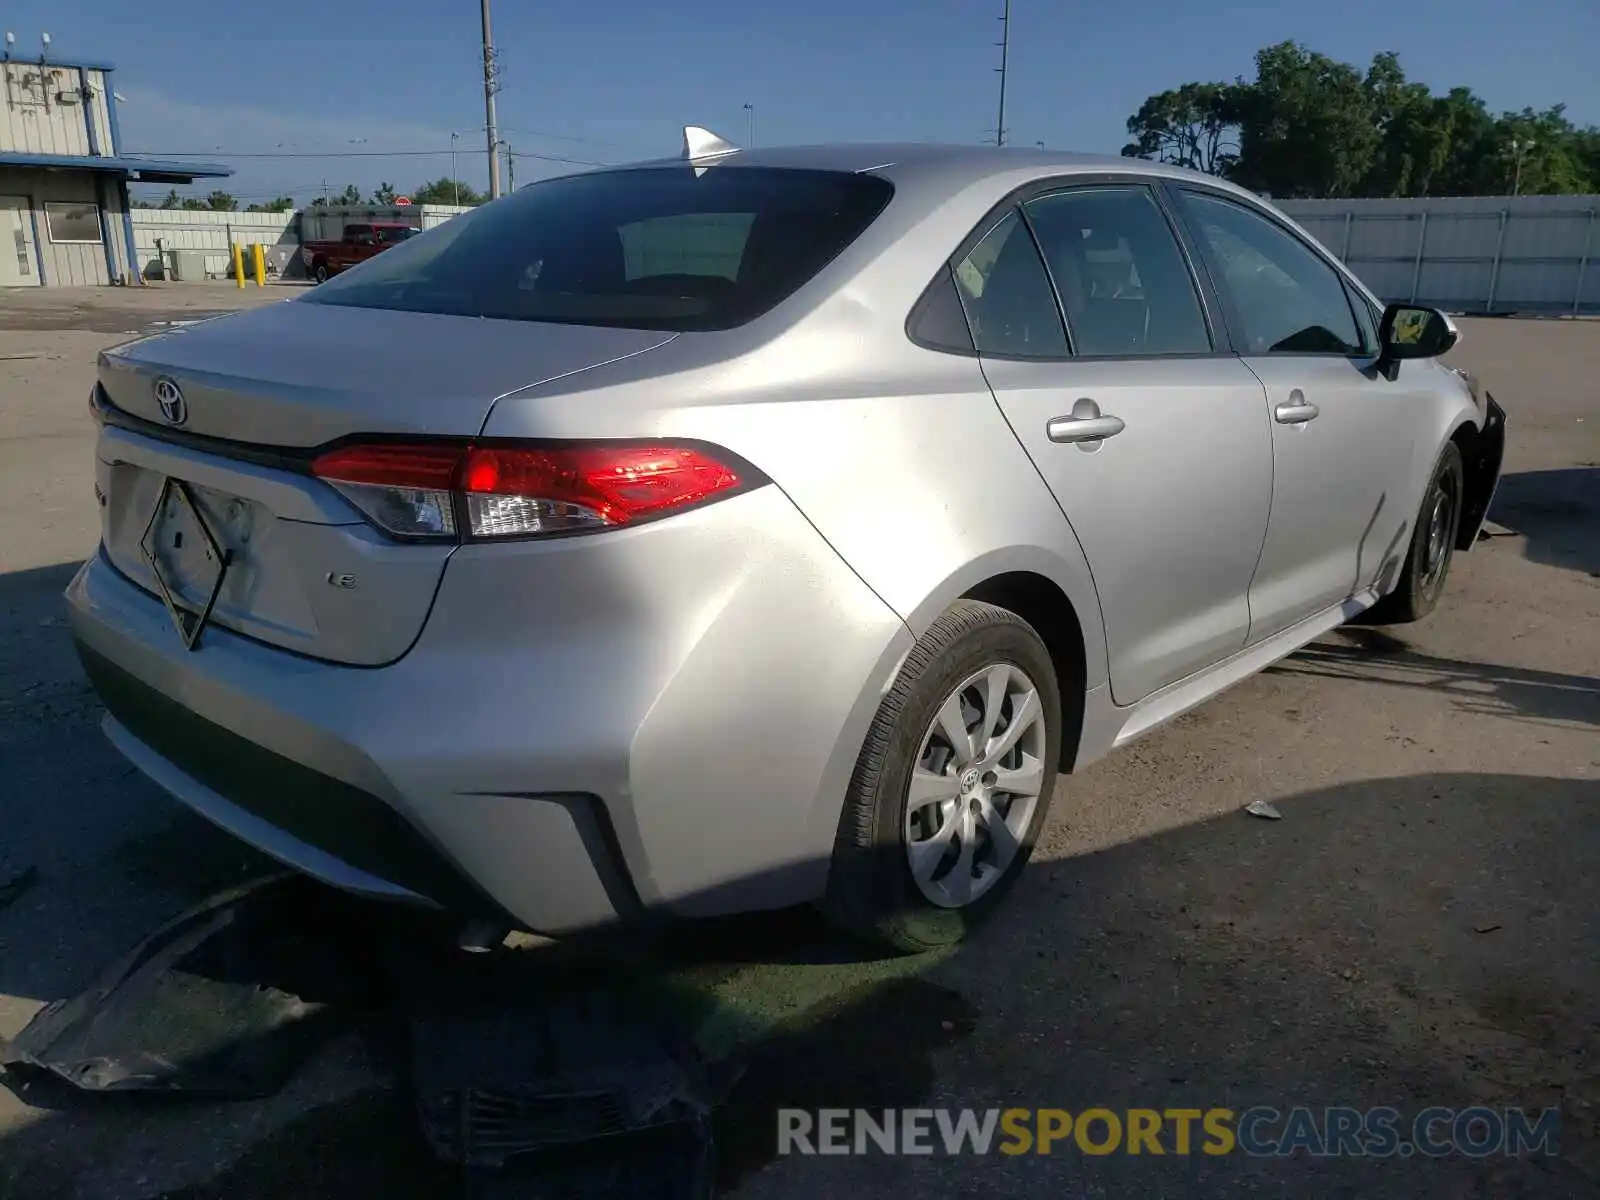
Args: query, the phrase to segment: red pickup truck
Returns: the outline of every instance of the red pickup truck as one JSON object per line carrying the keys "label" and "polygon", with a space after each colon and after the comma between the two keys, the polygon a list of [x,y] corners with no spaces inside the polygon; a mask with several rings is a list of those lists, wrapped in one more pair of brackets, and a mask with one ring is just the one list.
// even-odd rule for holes
{"label": "red pickup truck", "polygon": [[303,243],[300,250],[301,260],[309,276],[318,283],[324,282],[329,276],[367,259],[422,231],[400,223],[371,222],[345,225],[340,241],[318,241]]}

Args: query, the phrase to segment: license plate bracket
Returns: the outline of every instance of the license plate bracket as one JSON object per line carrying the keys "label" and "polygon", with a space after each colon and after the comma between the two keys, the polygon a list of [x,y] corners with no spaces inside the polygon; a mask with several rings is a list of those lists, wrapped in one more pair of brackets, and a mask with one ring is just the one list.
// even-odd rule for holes
{"label": "license plate bracket", "polygon": [[[208,524],[188,484],[168,475],[164,481],[153,512],[140,542],[140,548],[159,589],[165,606],[187,651],[195,650],[215,607],[233,560],[233,551],[222,546]],[[215,574],[208,588],[206,601],[198,612],[180,602],[176,585],[168,582],[161,556],[157,551],[158,532],[164,524],[163,519],[173,501],[183,506],[206,544],[203,558],[215,566]]]}

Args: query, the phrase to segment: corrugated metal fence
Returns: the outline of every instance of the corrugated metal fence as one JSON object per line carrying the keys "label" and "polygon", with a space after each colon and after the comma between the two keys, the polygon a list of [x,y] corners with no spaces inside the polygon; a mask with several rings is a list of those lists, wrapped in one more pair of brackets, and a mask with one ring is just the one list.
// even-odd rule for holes
{"label": "corrugated metal fence", "polygon": [[1382,300],[1414,301],[1461,313],[1530,313],[1560,315],[1600,312],[1600,228],[1596,228],[1600,195],[1347,200],[1285,200],[1273,202],[1349,266]]}
{"label": "corrugated metal fence", "polygon": [[338,240],[347,222],[400,220],[420,228],[431,228],[470,208],[450,206],[416,205],[408,206],[329,206],[284,213],[215,212],[207,210],[158,209],[132,209],[138,270],[147,278],[161,278],[157,242],[160,238],[162,251],[195,250],[205,251],[205,270],[210,277],[231,277],[231,244],[263,244],[269,267],[284,276],[300,272],[295,253],[303,240]]}
{"label": "corrugated metal fence", "polygon": [[[1455,312],[1567,314],[1600,313],[1600,196],[1526,196],[1367,200],[1283,200],[1275,203],[1346,263],[1381,299],[1417,301]],[[269,261],[283,274],[298,271],[294,253],[302,240],[333,240],[351,221],[400,220],[428,229],[467,209],[419,204],[407,207],[332,206],[285,214],[133,209],[138,265],[147,276],[158,275],[156,238],[168,249],[206,250],[206,271],[215,277],[230,273],[229,242],[265,244]]]}
{"label": "corrugated metal fence", "polygon": [[231,243],[265,245],[268,260],[281,275],[299,243],[296,214],[194,211],[134,208],[132,212],[138,269],[147,278],[161,278],[157,244],[158,238],[163,252],[197,250],[205,252],[205,271],[212,276],[228,276],[231,272]]}

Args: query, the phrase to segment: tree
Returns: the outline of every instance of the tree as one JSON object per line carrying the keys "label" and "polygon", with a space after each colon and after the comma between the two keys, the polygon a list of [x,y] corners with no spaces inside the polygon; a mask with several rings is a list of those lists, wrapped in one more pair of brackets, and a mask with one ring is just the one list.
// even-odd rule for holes
{"label": "tree", "polygon": [[1245,186],[1280,197],[1322,196],[1337,197],[1357,195],[1375,160],[1379,139],[1373,108],[1362,74],[1349,64],[1338,63],[1295,42],[1286,42],[1258,51],[1256,58],[1257,79],[1245,95],[1241,125],[1240,160],[1233,177]]}
{"label": "tree", "polygon": [[342,192],[332,194],[331,197],[320,197],[313,199],[312,206],[317,207],[328,205],[357,206],[364,204],[363,196],[359,188],[353,184],[347,184]]}
{"label": "tree", "polygon": [[1189,83],[1149,98],[1127,122],[1127,132],[1134,140],[1122,149],[1123,156],[1146,158],[1216,175],[1227,175],[1237,161],[1239,147],[1237,137],[1244,90],[1241,85]]}
{"label": "tree", "polygon": [[178,209],[182,206],[182,202],[176,189],[172,188],[167,194],[160,203],[159,207],[164,210],[173,210]]}
{"label": "tree", "polygon": [[212,211],[232,212],[238,210],[238,203],[235,197],[225,191],[214,190],[206,198],[204,206]]}
{"label": "tree", "polygon": [[413,191],[410,195],[414,203],[421,204],[448,205],[477,206],[487,202],[488,197],[478,193],[466,183],[448,178],[442,178],[425,184]]}
{"label": "tree", "polygon": [[1409,196],[1587,192],[1600,188],[1600,129],[1574,127],[1561,106],[1493,115],[1470,89],[1459,86],[1437,96],[1425,85],[1407,81],[1396,53],[1377,53],[1365,71],[1316,53],[1296,42],[1283,42],[1257,52],[1255,80],[1230,83],[1190,83],[1150,97],[1126,124],[1132,140],[1122,152],[1229,177],[1249,188],[1281,197]]}
{"label": "tree", "polygon": [[386,206],[393,205],[398,194],[391,183],[385,181],[380,183],[377,189],[372,193],[371,200],[373,204]]}
{"label": "tree", "polygon": [[1373,163],[1362,188],[1363,194],[1391,196],[1429,195],[1432,185],[1448,163],[1454,141],[1450,109],[1433,96],[1425,84],[1407,83],[1397,55],[1389,51],[1375,55],[1365,81],[1379,138]]}
{"label": "tree", "polygon": [[288,196],[281,196],[265,203],[251,203],[245,211],[249,212],[278,213],[292,212],[296,206],[293,199]]}

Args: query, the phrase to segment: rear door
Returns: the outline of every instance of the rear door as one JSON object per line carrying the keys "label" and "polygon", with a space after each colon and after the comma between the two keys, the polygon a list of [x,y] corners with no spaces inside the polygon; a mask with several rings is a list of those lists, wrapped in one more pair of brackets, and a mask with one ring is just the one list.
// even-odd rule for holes
{"label": "rear door", "polygon": [[985,372],[1002,411],[1072,524],[1092,570],[1106,627],[1112,692],[1117,704],[1130,704],[1241,649],[1249,628],[1248,590],[1267,525],[1271,491],[1271,451],[1261,384],[1233,354],[1215,351],[1201,294],[1160,200],[1142,183],[1109,183],[1045,192],[1012,209],[960,258],[955,271]]}
{"label": "rear door", "polygon": [[1189,225],[1220,292],[1237,348],[1266,388],[1275,463],[1272,517],[1251,592],[1252,642],[1268,637],[1371,586],[1387,558],[1400,552],[1409,519],[1408,481],[1420,419],[1431,410],[1374,370],[1377,348],[1370,320],[1360,319],[1341,275],[1323,255],[1261,209],[1213,191],[1185,188],[1178,191]]}

